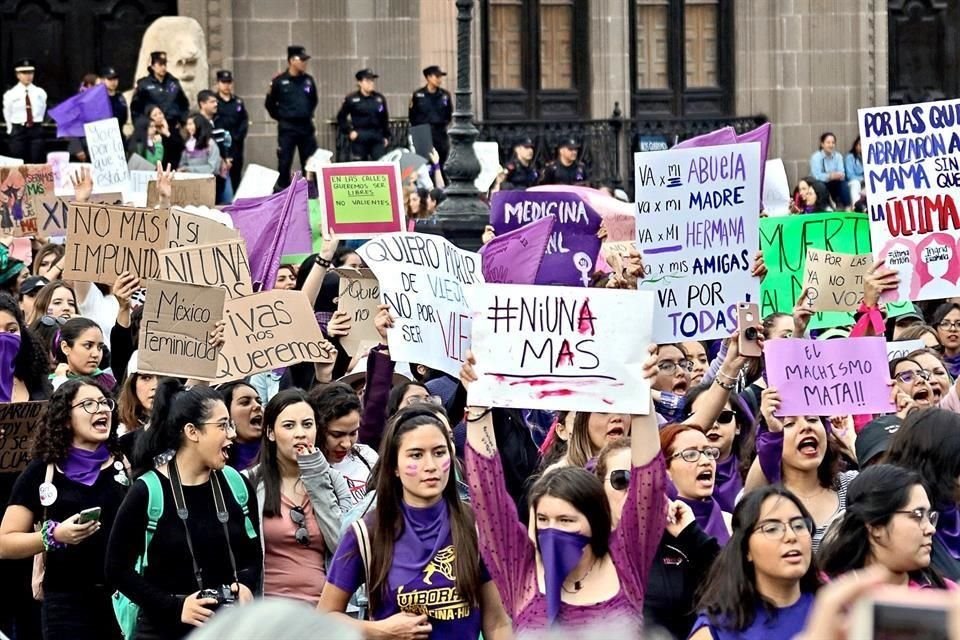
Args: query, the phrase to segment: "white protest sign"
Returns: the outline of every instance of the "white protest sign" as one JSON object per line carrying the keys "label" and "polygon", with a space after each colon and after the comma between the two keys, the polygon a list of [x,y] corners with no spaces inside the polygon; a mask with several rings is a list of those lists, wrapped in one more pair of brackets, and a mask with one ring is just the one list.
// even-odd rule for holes
{"label": "white protest sign", "polygon": [[762,200],[766,216],[777,217],[790,215],[790,206],[792,199],[790,187],[783,162],[781,158],[775,158],[765,162],[764,178]]}
{"label": "white protest sign", "polygon": [[646,275],[637,288],[657,292],[653,339],[658,343],[725,338],[736,329],[736,303],[758,301],[760,282],[750,274],[759,244],[759,224],[761,168],[759,142],[635,153],[638,251],[642,254]]}
{"label": "white protest sign", "polygon": [[480,255],[457,248],[441,236],[414,233],[398,232],[381,235],[361,246],[357,251],[377,277],[383,302],[389,306],[395,325],[388,332],[388,344],[391,356],[395,361],[415,362],[457,376],[470,344],[470,314],[463,290],[483,281]]}
{"label": "white protest sign", "polygon": [[887,352],[888,360],[891,361],[897,358],[902,358],[915,351],[920,349],[924,349],[926,345],[922,339],[894,341],[887,342]]}
{"label": "white protest sign", "polygon": [[123,191],[127,189],[129,180],[129,169],[127,164],[125,151],[117,119],[111,118],[84,124],[84,130],[87,144],[90,154],[94,184],[101,190]]}
{"label": "white protest sign", "polygon": [[235,192],[235,200],[267,196],[273,193],[274,186],[279,178],[279,171],[274,170],[257,164],[249,164],[245,169],[240,183]]}
{"label": "white protest sign", "polygon": [[489,189],[501,171],[498,142],[492,141],[479,141],[473,143],[474,151],[480,164],[481,170],[474,182],[475,187],[484,194]]}
{"label": "white protest sign", "polygon": [[649,385],[642,372],[651,338],[655,301],[654,292],[526,285],[486,284],[468,288],[466,292],[472,311],[472,349],[477,361],[476,369],[479,379],[470,385],[468,402],[473,405],[554,410],[596,411],[608,413],[649,414]]}

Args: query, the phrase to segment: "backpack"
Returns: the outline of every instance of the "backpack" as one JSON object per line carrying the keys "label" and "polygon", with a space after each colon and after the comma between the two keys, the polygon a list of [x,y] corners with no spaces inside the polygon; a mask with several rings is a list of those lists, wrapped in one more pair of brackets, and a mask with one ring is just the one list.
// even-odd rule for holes
{"label": "backpack", "polygon": [[[145,533],[144,550],[135,565],[135,571],[143,576],[148,564],[148,550],[164,510],[164,501],[163,492],[158,473],[151,469],[140,477],[148,489],[147,517],[148,521]],[[242,510],[244,516],[246,535],[252,539],[257,538],[257,533],[250,519],[248,506],[249,494],[247,486],[239,472],[227,465],[222,471],[233,497]],[[124,638],[131,639],[134,634],[140,607],[118,590],[111,596],[114,613]]]}

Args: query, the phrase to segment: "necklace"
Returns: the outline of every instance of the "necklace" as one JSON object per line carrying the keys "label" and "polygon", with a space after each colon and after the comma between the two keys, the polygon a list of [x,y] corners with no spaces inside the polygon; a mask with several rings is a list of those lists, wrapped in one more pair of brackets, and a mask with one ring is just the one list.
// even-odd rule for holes
{"label": "necklace", "polygon": [[566,588],[565,583],[562,585],[562,590],[567,593],[576,593],[582,590],[583,586],[583,581],[589,576],[593,569],[596,565],[598,561],[596,558],[593,563],[585,574],[578,580],[574,581],[573,589],[572,591]]}

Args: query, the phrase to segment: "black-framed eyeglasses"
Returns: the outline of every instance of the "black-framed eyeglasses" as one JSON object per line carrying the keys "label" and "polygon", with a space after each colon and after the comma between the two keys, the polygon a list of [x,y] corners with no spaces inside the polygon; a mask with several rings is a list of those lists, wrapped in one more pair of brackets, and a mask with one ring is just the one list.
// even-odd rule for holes
{"label": "black-framed eyeglasses", "polygon": [[198,423],[198,427],[199,426],[213,425],[227,432],[232,431],[236,432],[236,423],[232,420],[226,420],[224,421],[214,422],[210,422]]}
{"label": "black-framed eyeglasses", "polygon": [[694,463],[699,461],[701,456],[705,457],[709,460],[718,460],[720,453],[720,449],[715,447],[708,447],[703,449],[689,448],[685,449],[673,454],[670,458],[680,458],[689,463]]}
{"label": "black-framed eyeglasses", "polygon": [[720,412],[717,418],[716,422],[719,424],[728,424],[734,421],[735,417],[735,413],[733,410],[729,410],[725,409]]}
{"label": "black-framed eyeglasses", "polygon": [[657,364],[658,369],[665,374],[670,375],[674,373],[678,367],[687,372],[691,372],[694,367],[693,361],[688,359],[683,359],[676,361],[667,360],[659,361]]}
{"label": "black-framed eyeglasses", "polygon": [[426,404],[436,406],[442,406],[443,402],[441,397],[436,395],[429,395],[425,396],[412,396],[407,399],[407,406],[411,406],[419,404]]}
{"label": "black-framed eyeglasses", "polygon": [[630,471],[625,469],[612,470],[609,475],[609,481],[612,488],[619,491],[624,491],[629,487],[630,479]]}
{"label": "black-framed eyeglasses", "polygon": [[290,518],[297,527],[295,534],[295,538],[298,544],[305,547],[310,545],[310,540],[309,533],[306,527],[306,516],[302,507],[297,506],[290,509]]}
{"label": "black-framed eyeglasses", "polygon": [[99,413],[102,406],[107,412],[112,412],[116,407],[116,403],[111,397],[98,400],[94,399],[87,399],[71,406],[74,408],[81,407],[86,412],[91,415]]}
{"label": "black-framed eyeglasses", "polygon": [[802,517],[795,517],[786,522],[771,520],[763,522],[753,530],[761,532],[766,538],[773,540],[782,540],[784,537],[788,528],[798,537],[804,535],[811,536],[814,528],[813,523],[810,519]]}
{"label": "black-framed eyeglasses", "polygon": [[934,510],[929,510],[921,508],[910,510],[902,510],[894,511],[894,513],[904,514],[907,515],[919,525],[922,525],[924,519],[928,520],[932,527],[936,528],[939,518],[939,512]]}
{"label": "black-framed eyeglasses", "polygon": [[942,320],[936,327],[947,330],[951,330],[960,331],[960,320],[951,321],[947,320]]}
{"label": "black-framed eyeglasses", "polygon": [[58,326],[62,326],[68,321],[66,318],[47,315],[45,315],[40,318],[40,323],[45,326],[50,327]]}
{"label": "black-framed eyeglasses", "polygon": [[918,370],[908,370],[895,374],[896,380],[904,384],[912,384],[918,377],[925,381],[929,381],[932,375],[930,371],[925,369],[920,369]]}

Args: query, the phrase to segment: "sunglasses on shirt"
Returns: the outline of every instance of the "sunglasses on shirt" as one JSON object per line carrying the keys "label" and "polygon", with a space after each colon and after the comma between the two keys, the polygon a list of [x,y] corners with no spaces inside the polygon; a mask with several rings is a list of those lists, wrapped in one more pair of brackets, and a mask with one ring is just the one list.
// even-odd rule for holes
{"label": "sunglasses on shirt", "polygon": [[310,539],[308,531],[306,527],[306,519],[304,511],[301,506],[297,506],[290,509],[290,518],[297,527],[295,534],[295,538],[298,544],[305,547],[310,545]]}

